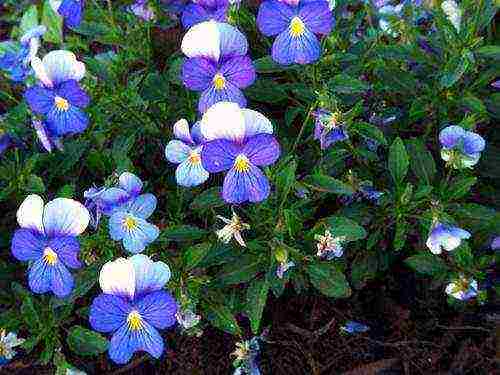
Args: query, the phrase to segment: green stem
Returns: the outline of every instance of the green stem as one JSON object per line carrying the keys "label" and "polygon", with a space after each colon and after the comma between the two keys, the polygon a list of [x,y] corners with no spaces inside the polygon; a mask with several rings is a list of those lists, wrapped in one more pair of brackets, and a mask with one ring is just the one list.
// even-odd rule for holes
{"label": "green stem", "polygon": [[313,111],[317,104],[316,100],[310,107],[307,114],[305,119],[302,125],[295,141],[293,145],[290,153],[293,154],[298,146],[299,143],[302,137],[305,127],[309,120]]}

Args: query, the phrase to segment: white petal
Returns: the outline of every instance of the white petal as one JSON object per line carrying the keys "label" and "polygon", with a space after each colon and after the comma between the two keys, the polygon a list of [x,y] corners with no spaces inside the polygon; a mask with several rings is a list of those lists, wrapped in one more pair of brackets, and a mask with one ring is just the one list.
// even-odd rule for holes
{"label": "white petal", "polygon": [[134,267],[135,279],[135,290],[136,294],[161,290],[170,279],[171,275],[171,271],[167,264],[161,261],[153,262],[147,255],[141,254],[137,254],[129,258]]}
{"label": "white petal", "polygon": [[461,239],[456,237],[450,236],[449,236],[442,241],[442,245],[446,251],[451,251],[455,249],[460,245],[461,241]]}
{"label": "white petal", "polygon": [[104,264],[101,270],[99,278],[99,283],[103,292],[107,294],[126,296],[133,298],[135,291],[135,272],[133,264],[129,259],[119,258],[114,261]]}
{"label": "white petal", "polygon": [[53,83],[48,74],[42,61],[39,57],[35,56],[31,58],[31,65],[38,80],[40,80],[44,85],[48,87],[52,87]]}
{"label": "white petal", "polygon": [[245,135],[245,119],[244,114],[240,107],[236,103],[224,102],[220,102],[215,104],[206,111],[201,121],[200,126],[201,133],[208,142],[215,139],[226,139],[238,141],[243,139]]}
{"label": "white petal", "polygon": [[191,138],[188,121],[184,119],[180,119],[174,124],[173,128],[173,132],[176,138],[182,140],[186,141],[191,140]]}
{"label": "white petal", "polygon": [[220,55],[220,33],[216,21],[206,21],[192,26],[185,35],[181,44],[181,51],[188,57],[201,57],[199,56],[210,57],[218,61]]}
{"label": "white petal", "polygon": [[254,110],[244,108],[242,110],[245,120],[245,136],[248,137],[258,134],[263,134],[261,133],[269,134],[273,134],[273,126],[269,119],[261,113]]}
{"label": "white petal", "polygon": [[426,242],[426,245],[432,253],[437,255],[441,254],[442,250],[441,251],[441,246],[439,242],[435,242],[431,240],[431,236],[429,236]]}
{"label": "white petal", "polygon": [[58,198],[49,202],[45,207],[43,215],[43,222],[46,235],[54,234],[76,236],[84,232],[88,225],[90,220],[90,215],[86,207],[79,202],[72,199],[64,198]]}
{"label": "white petal", "polygon": [[44,204],[43,199],[39,196],[34,194],[28,196],[23,202],[19,208],[17,212],[17,220],[19,224],[22,228],[33,229],[38,231],[42,233],[44,232],[43,225],[43,216]]}
{"label": "white petal", "polygon": [[58,14],[58,10],[62,2],[62,0],[49,0],[49,3],[55,13]]}
{"label": "white petal", "polygon": [[42,62],[49,78],[54,85],[67,80],[73,80],[80,81],[85,74],[85,65],[81,62],[77,61],[76,57],[72,52],[63,50],[52,51],[43,57]]}

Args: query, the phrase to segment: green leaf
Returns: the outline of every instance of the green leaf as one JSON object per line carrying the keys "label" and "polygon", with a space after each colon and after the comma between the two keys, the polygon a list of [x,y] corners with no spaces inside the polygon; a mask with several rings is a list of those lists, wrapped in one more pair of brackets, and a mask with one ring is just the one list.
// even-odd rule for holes
{"label": "green leaf", "polygon": [[43,5],[42,24],[47,27],[47,32],[44,34],[43,39],[44,41],[57,44],[63,44],[63,21],[61,17],[57,14],[53,10],[49,0],[46,0]]}
{"label": "green leaf", "polygon": [[362,136],[370,139],[374,140],[380,144],[385,146],[387,145],[387,141],[382,131],[376,126],[366,122],[355,122],[350,128]]}
{"label": "green leaf", "polygon": [[332,216],[326,219],[328,224],[330,228],[331,233],[336,237],[345,236],[347,241],[354,241],[366,238],[367,234],[364,228],[354,221],[345,217],[339,216]]}
{"label": "green leaf", "polygon": [[219,303],[209,302],[205,302],[205,309],[207,313],[207,318],[212,324],[214,326],[233,335],[237,335],[241,332],[237,322],[229,308]]}
{"label": "green leaf", "polygon": [[470,269],[474,267],[474,257],[471,250],[469,246],[466,242],[462,241],[459,247],[455,249],[452,253],[453,258],[456,264],[461,268],[466,269]]}
{"label": "green leaf", "polygon": [[313,175],[309,175],[304,178],[304,183],[308,185],[313,189],[318,191],[332,193],[342,195],[352,195],[354,192],[353,187],[339,180],[329,176],[317,174]]}
{"label": "green leaf", "polygon": [[500,60],[500,46],[496,45],[486,45],[488,46],[483,46],[479,48],[475,51],[478,55],[482,57],[496,60]]}
{"label": "green leaf", "polygon": [[351,267],[351,280],[352,284],[355,289],[361,289],[365,285],[366,281],[375,277],[378,267],[378,259],[376,253],[371,252],[368,254],[359,254],[355,259]]}
{"label": "green leaf", "polygon": [[443,198],[447,200],[451,200],[463,198],[477,182],[477,178],[473,176],[459,176],[451,181],[449,185],[443,195]]}
{"label": "green leaf", "polygon": [[248,317],[250,320],[251,328],[254,335],[257,335],[259,332],[260,325],[263,312],[267,299],[268,293],[270,287],[269,282],[266,277],[266,279],[254,280],[249,286],[247,290],[247,305],[246,309]]}
{"label": "green leaf", "polygon": [[25,191],[29,192],[30,193],[41,193],[45,192],[46,189],[42,178],[36,175],[33,175],[33,174],[28,177],[26,186],[25,187]]}
{"label": "green leaf", "polygon": [[211,208],[215,208],[224,206],[225,204],[221,197],[221,187],[213,187],[204,191],[195,197],[193,201],[190,206],[191,209],[198,209],[203,210]]}
{"label": "green leaf", "polygon": [[435,175],[436,171],[436,165],[431,153],[426,149],[424,142],[421,139],[415,138],[406,142],[411,162],[410,164],[413,174],[421,180],[427,185],[431,185]]}
{"label": "green leaf", "polygon": [[249,281],[254,278],[256,274],[262,270],[261,258],[250,254],[245,254],[238,259],[238,261],[232,262],[224,265],[221,271],[217,277],[217,282],[223,285],[228,285],[244,283]]}
{"label": "green leaf", "polygon": [[397,251],[401,250],[404,246],[406,242],[408,225],[406,221],[402,220],[398,220],[396,224],[396,229],[394,238],[393,242],[394,250]]}
{"label": "green leaf", "polygon": [[346,74],[341,73],[332,78],[328,83],[328,87],[334,92],[344,94],[360,94],[366,92],[369,88],[368,84],[356,78],[354,78]]}
{"label": "green leaf", "polygon": [[26,296],[23,300],[21,306],[21,310],[22,318],[31,330],[35,332],[42,326],[39,314],[37,310],[34,305],[33,300],[30,296]]}
{"label": "green leaf", "polygon": [[67,342],[70,349],[75,353],[82,356],[91,356],[100,354],[104,352],[108,349],[108,341],[105,337],[98,333],[87,329],[83,327],[79,326],[75,326],[70,329],[67,339]]}
{"label": "green leaf", "polygon": [[306,271],[314,287],[320,291],[323,294],[329,297],[340,298],[350,297],[351,293],[351,289],[343,273],[337,269],[334,263],[329,262],[327,263],[314,263],[307,266]]}
{"label": "green leaf", "polygon": [[86,295],[94,286],[97,282],[100,268],[100,264],[96,264],[85,268],[79,272],[75,276],[75,287],[72,292],[69,296],[63,299],[53,297],[53,306],[56,307],[67,305],[74,303],[77,299],[82,297]]}
{"label": "green leaf", "polygon": [[253,61],[254,66],[257,72],[260,73],[274,73],[281,72],[287,70],[296,69],[296,67],[292,66],[284,66],[276,63],[271,57],[272,56],[267,56],[260,58]]}
{"label": "green leaf", "polygon": [[169,228],[162,231],[162,237],[175,241],[190,241],[197,240],[203,237],[207,234],[207,231],[194,226],[186,225],[180,225],[174,226]]}
{"label": "green leaf", "polygon": [[37,6],[35,5],[31,5],[24,13],[20,23],[20,27],[21,35],[25,34],[26,32],[35,27],[38,25],[38,13]]}
{"label": "green leaf", "polygon": [[286,162],[282,169],[280,170],[276,176],[276,186],[279,192],[281,199],[285,199],[294,183],[295,183],[295,173],[297,168],[297,164],[295,160],[291,160]]}
{"label": "green leaf", "polygon": [[461,55],[452,57],[447,63],[444,68],[442,75],[440,79],[440,83],[441,87],[446,88],[452,87],[456,83],[460,80],[467,70],[473,65],[474,59],[473,55],[470,51],[466,51]]}
{"label": "green leaf", "polygon": [[449,271],[449,267],[447,265],[440,257],[429,252],[427,251],[414,255],[406,259],[405,262],[407,265],[419,273],[426,275],[433,276],[443,275]]}
{"label": "green leaf", "polygon": [[396,185],[400,185],[405,177],[407,173],[409,164],[409,160],[408,155],[403,142],[398,136],[394,141],[390,147],[389,151],[388,164],[389,170],[396,184]]}
{"label": "green leaf", "polygon": [[211,243],[207,242],[203,242],[205,243],[198,244],[190,247],[182,254],[183,260],[186,270],[190,270],[196,267],[206,256],[212,247]]}
{"label": "green leaf", "polygon": [[271,104],[276,104],[284,101],[288,99],[288,95],[284,88],[279,84],[273,80],[269,79],[258,79],[252,86],[245,90],[246,95],[251,99],[260,102]]}

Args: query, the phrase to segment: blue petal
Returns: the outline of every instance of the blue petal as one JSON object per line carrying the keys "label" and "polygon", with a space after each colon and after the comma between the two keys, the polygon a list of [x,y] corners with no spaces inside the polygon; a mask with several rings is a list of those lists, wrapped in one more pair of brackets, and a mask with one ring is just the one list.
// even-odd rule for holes
{"label": "blue petal", "polygon": [[122,297],[109,294],[101,294],[94,299],[90,309],[89,320],[91,325],[94,330],[105,333],[116,331],[121,326],[126,323],[127,317],[132,308],[128,302]]}
{"label": "blue petal", "polygon": [[152,194],[144,194],[139,196],[129,203],[127,207],[128,211],[132,213],[133,215],[141,218],[146,219],[151,216],[155,209],[157,205],[157,201],[156,197]]}
{"label": "blue petal", "polygon": [[69,106],[68,110],[58,110],[54,104],[52,108],[47,114],[47,125],[50,131],[56,136],[61,136],[69,134],[75,134],[82,133],[87,128],[89,121],[87,114],[77,107],[72,105]]}
{"label": "blue petal", "polygon": [[111,216],[109,220],[108,229],[109,227],[109,233],[111,238],[116,241],[122,240],[125,236],[126,230],[123,224],[127,215],[126,211],[115,211]]}
{"label": "blue petal", "polygon": [[167,160],[173,163],[177,164],[181,163],[186,160],[191,152],[191,147],[187,145],[183,142],[179,140],[171,140],[167,145],[165,149],[165,155]]}
{"label": "blue petal", "polygon": [[98,198],[97,202],[100,208],[105,215],[111,215],[115,209],[119,209],[121,207],[130,200],[130,196],[128,192],[120,188],[112,187],[102,192]]}
{"label": "blue petal", "polygon": [[202,92],[199,102],[198,107],[199,112],[202,113],[206,112],[213,104],[220,102],[233,102],[238,104],[242,108],[246,107],[247,101],[242,91],[235,85],[232,82],[226,81],[226,85],[223,89],[217,90],[213,84],[209,88]]}
{"label": "blue petal", "polygon": [[465,131],[461,126],[449,126],[440,131],[439,138],[440,142],[443,147],[449,149],[454,148],[465,135]]}
{"label": "blue petal", "polygon": [[25,99],[32,111],[38,114],[46,114],[53,110],[54,106],[54,101],[55,95],[53,91],[37,85],[27,89],[24,95]]}
{"label": "blue petal", "polygon": [[225,201],[231,203],[242,203],[247,201],[254,202],[259,202],[265,200],[268,196],[270,192],[270,186],[267,178],[260,169],[250,164],[250,169],[246,172],[239,172],[234,169],[236,168],[231,168],[224,179],[222,196]]}
{"label": "blue petal", "polygon": [[176,323],[176,319],[175,315],[178,308],[175,300],[167,291],[155,291],[157,292],[150,293],[146,295],[136,303],[139,312],[144,319],[155,328],[162,329],[172,326]]}
{"label": "blue petal", "polygon": [[154,262],[148,256],[141,254],[137,254],[129,258],[129,260],[133,265],[135,277],[135,297],[148,293],[160,290],[164,287],[171,277],[171,271],[167,264],[160,261]]}
{"label": "blue petal", "polygon": [[65,19],[67,26],[74,28],[79,26],[82,20],[83,12],[83,0],[63,0],[59,8],[58,9],[58,13]]}
{"label": "blue petal", "polygon": [[49,268],[43,258],[41,258],[35,261],[29,270],[28,279],[28,283],[31,290],[35,293],[40,294],[45,293],[51,290],[51,278],[52,270],[50,266]]}
{"label": "blue petal", "polygon": [[148,244],[154,241],[158,237],[159,233],[159,229],[154,225],[149,223],[145,220],[138,217],[134,217],[137,223],[137,227],[131,230],[125,232],[123,239],[123,245],[128,252],[134,253],[138,253],[143,251]]}
{"label": "blue petal", "polygon": [[120,175],[119,179],[119,183],[120,187],[132,195],[136,196],[136,195],[140,194],[141,191],[143,187],[143,184],[139,177],[129,172],[125,172]]}
{"label": "blue petal", "polygon": [[192,163],[190,160],[186,160],[179,165],[176,170],[176,181],[180,186],[191,187],[197,186],[205,182],[209,178],[209,173],[205,170],[200,162],[196,163]]}
{"label": "blue petal", "polygon": [[449,227],[448,230],[451,235],[458,238],[463,239],[468,239],[471,237],[471,233],[458,227]]}
{"label": "blue petal", "polygon": [[50,268],[52,268],[51,277],[51,288],[53,292],[57,297],[62,298],[67,297],[71,292],[74,286],[74,281],[73,277],[61,261],[57,261],[55,265]]}
{"label": "blue petal", "polygon": [[289,65],[294,63],[301,64],[309,64],[319,59],[321,52],[321,46],[316,36],[306,28],[304,31],[303,35],[296,37],[292,37],[288,29],[279,34],[273,44],[272,51],[272,58],[281,65]]}
{"label": "blue petal", "polygon": [[90,102],[90,99],[86,92],[80,87],[79,83],[75,80],[69,80],[64,82],[57,86],[55,90],[56,95],[68,101],[70,105],[75,106],[80,108],[84,108],[88,106]]}
{"label": "blue petal", "polygon": [[53,238],[48,242],[47,246],[51,248],[58,256],[59,259],[68,267],[77,269],[81,268],[82,264],[79,260],[78,257],[80,250],[80,245],[76,237],[68,236],[61,237],[57,237]]}
{"label": "blue petal", "polygon": [[28,229],[19,229],[15,231],[12,241],[11,248],[12,255],[17,259],[21,261],[27,261],[39,259],[42,255],[45,243],[45,240],[39,235],[32,231]]}
{"label": "blue petal", "polygon": [[465,154],[470,155],[472,155],[483,151],[486,145],[484,138],[474,132],[466,131],[463,140],[463,147]]}
{"label": "blue petal", "polygon": [[257,25],[260,31],[266,36],[272,36],[277,35],[287,30],[290,22],[296,13],[293,8],[284,3],[279,1],[272,0],[270,1],[264,1],[259,8],[257,18]]}

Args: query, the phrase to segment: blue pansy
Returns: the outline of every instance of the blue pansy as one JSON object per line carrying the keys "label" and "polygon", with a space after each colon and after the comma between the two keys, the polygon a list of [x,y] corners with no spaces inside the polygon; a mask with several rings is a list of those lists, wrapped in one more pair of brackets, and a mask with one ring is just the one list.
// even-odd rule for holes
{"label": "blue pansy", "polygon": [[48,0],[53,10],[61,16],[64,20],[67,26],[74,28],[79,26],[83,18],[84,7],[85,5],[85,0]]}
{"label": "blue pansy", "polygon": [[476,164],[479,160],[482,152],[486,146],[486,142],[479,134],[466,130],[459,126],[451,125],[440,131],[439,138],[442,147],[441,152],[442,159],[449,163],[452,167],[457,169],[466,168],[470,168]]}
{"label": "blue pansy", "polygon": [[135,352],[144,351],[156,358],[160,357],[164,350],[164,342],[158,330],[173,326],[176,321],[175,315],[178,309],[177,304],[172,295],[163,289],[171,276],[171,272],[167,264],[160,262],[153,262],[147,255],[137,254],[127,259],[121,258],[105,264],[100,273],[99,282],[103,293],[95,298],[90,309],[89,320],[93,329],[100,332],[112,334],[109,347],[109,356],[116,364],[125,364],[130,360]]}
{"label": "blue pansy", "polygon": [[17,220],[21,228],[15,231],[11,245],[11,250],[14,257],[21,261],[29,261],[30,265],[28,277],[28,282],[31,290],[35,293],[45,293],[51,291],[58,297],[67,297],[71,292],[74,285],[74,280],[68,268],[78,269],[82,265],[78,258],[80,247],[77,236],[84,232],[90,220],[88,210],[80,203],[68,198],[56,198],[45,205],[41,197],[37,195],[30,195],[24,201],[17,212]]}
{"label": "blue pansy", "polygon": [[90,100],[88,96],[78,83],[83,77],[85,73],[85,65],[77,61],[75,55],[71,52],[59,50],[50,52],[41,60],[37,57],[33,58],[32,63],[36,75],[41,83],[27,89],[25,93],[25,99],[33,112],[45,116],[45,122],[50,133],[55,137],[80,133],[84,131],[88,125],[89,119],[83,108],[87,107]]}
{"label": "blue pansy", "polygon": [[154,225],[146,221],[156,209],[157,201],[154,195],[150,194],[143,194],[126,204],[114,209],[109,220],[109,229],[110,237],[116,241],[122,241],[124,248],[131,253],[138,253],[143,251],[145,247],[155,240],[159,234],[159,229]]}
{"label": "blue pansy", "polygon": [[442,250],[451,251],[455,249],[460,245],[462,240],[470,238],[471,234],[467,231],[457,227],[447,224],[437,222],[433,226],[430,233],[428,238],[426,244],[430,251],[434,254],[441,254]]}
{"label": "blue pansy", "polygon": [[177,139],[169,142],[165,149],[165,156],[171,163],[179,164],[176,170],[176,180],[179,185],[189,187],[200,185],[208,179],[209,173],[203,167],[201,160],[201,153],[203,138],[200,132],[199,123],[198,121],[192,128],[190,133],[189,126],[186,120],[180,119],[174,126],[174,134]]}
{"label": "blue pansy", "polygon": [[0,70],[3,70],[12,81],[16,82],[21,82],[25,80],[31,71],[30,62],[36,55],[40,46],[40,38],[46,31],[46,26],[37,26],[28,30],[21,38],[19,42],[12,41],[8,41],[0,43],[0,56]]}

